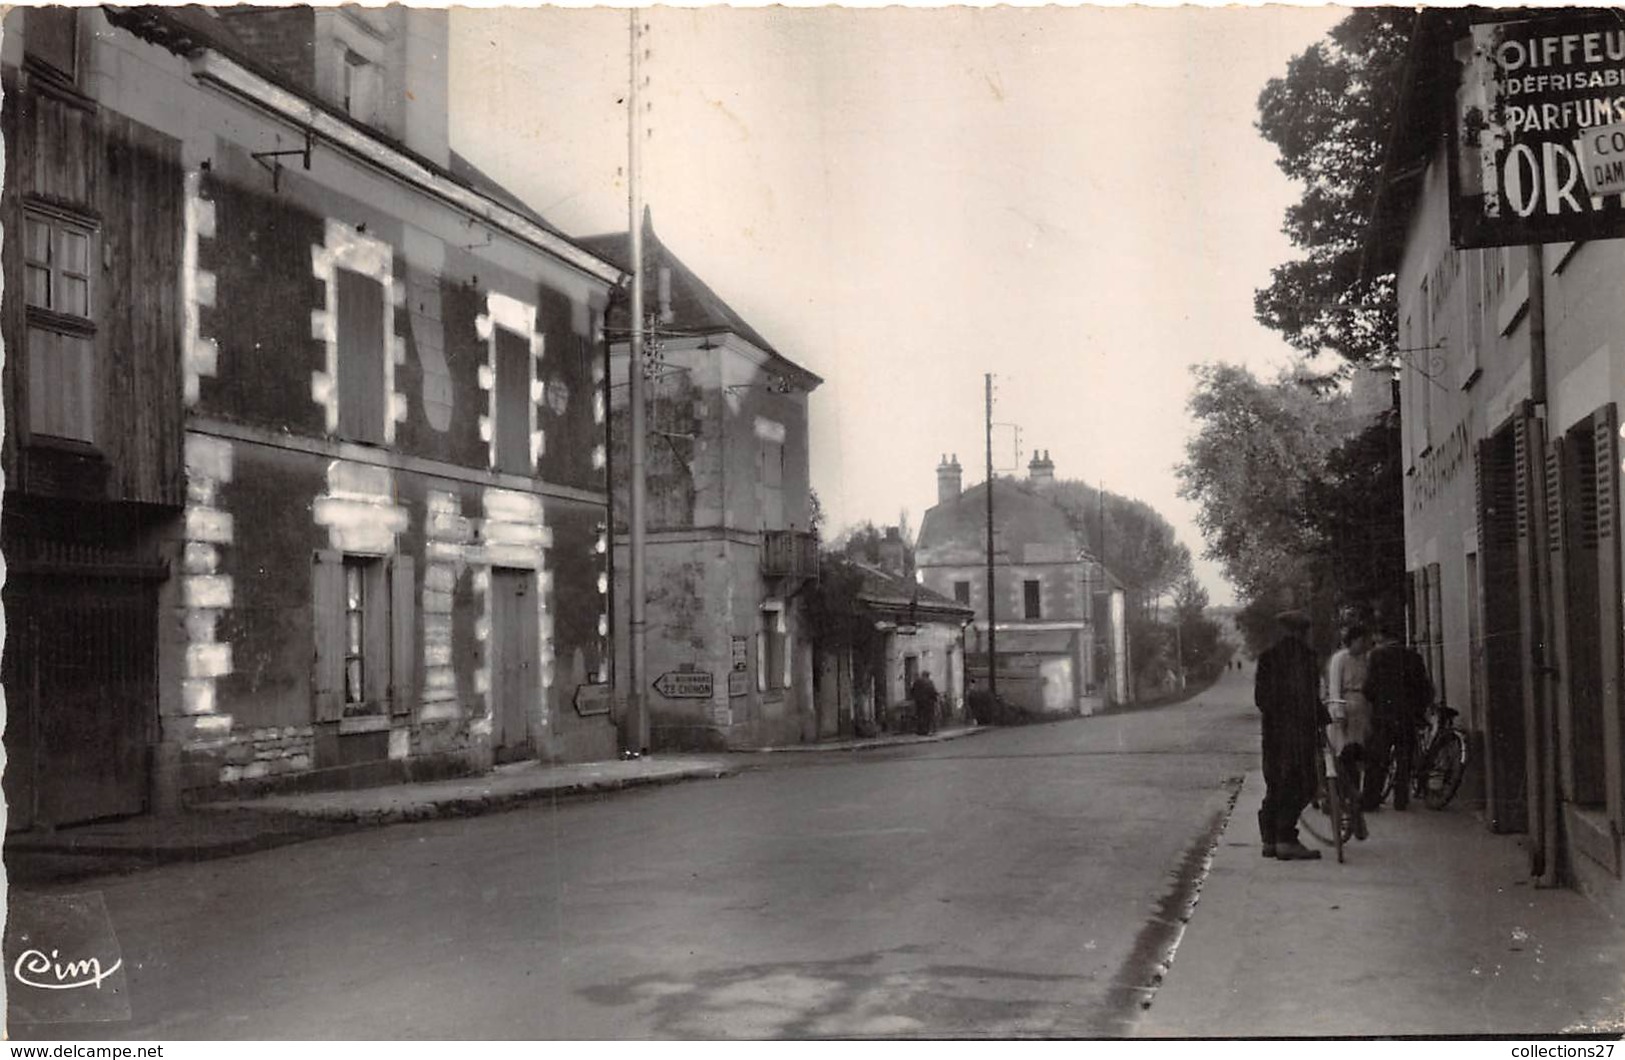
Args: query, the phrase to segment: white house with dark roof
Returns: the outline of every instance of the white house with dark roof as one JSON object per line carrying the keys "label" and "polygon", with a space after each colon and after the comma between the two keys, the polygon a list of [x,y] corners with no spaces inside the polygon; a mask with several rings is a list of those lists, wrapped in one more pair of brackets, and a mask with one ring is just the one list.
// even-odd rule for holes
{"label": "white house with dark roof", "polygon": [[[1122,584],[1095,556],[1081,527],[1044,492],[1054,480],[1054,466],[1047,453],[1034,452],[1026,482],[1000,477],[993,482],[995,571],[994,636],[1000,696],[1035,712],[1092,712],[1108,704],[1132,699]],[[985,682],[988,673],[987,482],[961,489],[961,465],[945,456],[938,467],[938,503],[925,513],[918,536],[916,562],[923,585],[975,610],[965,656],[972,679]]]}

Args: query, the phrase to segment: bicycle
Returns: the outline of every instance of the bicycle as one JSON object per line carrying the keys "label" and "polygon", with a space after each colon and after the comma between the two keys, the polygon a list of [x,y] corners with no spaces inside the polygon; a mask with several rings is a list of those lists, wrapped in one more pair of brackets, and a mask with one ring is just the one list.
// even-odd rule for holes
{"label": "bicycle", "polygon": [[1299,825],[1323,845],[1334,846],[1338,862],[1344,863],[1344,845],[1354,837],[1359,806],[1357,792],[1352,801],[1348,796],[1350,785],[1337,755],[1332,751],[1324,725],[1317,725],[1317,750],[1315,757],[1316,791],[1313,799],[1300,815]]}
{"label": "bicycle", "polygon": [[[1408,752],[1412,755],[1411,793],[1435,810],[1444,810],[1457,794],[1466,770],[1469,749],[1464,735],[1453,723],[1460,713],[1442,704],[1428,708],[1422,723],[1417,726]],[[1383,799],[1387,799],[1393,788],[1397,763],[1391,761],[1383,792]]]}

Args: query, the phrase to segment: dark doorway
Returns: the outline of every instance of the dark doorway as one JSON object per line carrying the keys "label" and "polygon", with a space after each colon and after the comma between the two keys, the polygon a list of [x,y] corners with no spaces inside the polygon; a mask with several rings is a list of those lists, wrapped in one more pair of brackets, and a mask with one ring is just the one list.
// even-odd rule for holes
{"label": "dark doorway", "polygon": [[156,717],[156,582],[149,577],[110,577],[14,573],[5,586],[7,636],[1,668],[8,710],[5,738],[8,761],[3,780],[11,830],[63,825],[142,813],[148,808],[150,748]]}
{"label": "dark doorway", "polygon": [[532,757],[534,752],[529,718],[538,701],[537,663],[538,645],[538,622],[534,572],[494,568],[491,577],[492,608],[491,649],[491,704],[493,727],[492,742],[495,759],[500,762]]}

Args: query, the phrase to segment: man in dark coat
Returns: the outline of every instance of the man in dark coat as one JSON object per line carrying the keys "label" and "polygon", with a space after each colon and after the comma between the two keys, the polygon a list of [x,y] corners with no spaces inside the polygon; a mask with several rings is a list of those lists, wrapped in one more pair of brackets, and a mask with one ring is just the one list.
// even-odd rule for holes
{"label": "man in dark coat", "polygon": [[1319,859],[1321,852],[1304,847],[1298,840],[1297,825],[1301,813],[1314,796],[1316,781],[1314,756],[1318,753],[1320,716],[1318,659],[1306,640],[1311,620],[1301,611],[1287,611],[1276,618],[1285,633],[1277,643],[1258,657],[1255,675],[1255,704],[1262,713],[1262,759],[1266,791],[1258,817],[1264,856],[1288,860]]}
{"label": "man in dark coat", "polygon": [[936,730],[936,716],[939,694],[929,673],[922,671],[911,687],[910,694],[915,707],[916,729],[918,735],[929,735]]}
{"label": "man in dark coat", "polygon": [[1367,771],[1362,803],[1365,810],[1374,810],[1382,802],[1382,787],[1390,759],[1394,762],[1393,798],[1395,811],[1407,810],[1411,783],[1412,747],[1415,731],[1424,711],[1433,699],[1434,692],[1425,664],[1417,652],[1400,642],[1392,630],[1386,628],[1381,631],[1377,645],[1369,654],[1365,693],[1373,707],[1374,729],[1371,768]]}

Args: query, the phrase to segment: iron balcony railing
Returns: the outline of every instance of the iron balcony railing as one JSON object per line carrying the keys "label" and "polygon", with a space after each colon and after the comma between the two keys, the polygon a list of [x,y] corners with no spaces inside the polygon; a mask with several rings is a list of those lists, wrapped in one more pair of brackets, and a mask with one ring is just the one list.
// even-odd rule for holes
{"label": "iron balcony railing", "polygon": [[818,578],[819,556],[819,539],[816,533],[793,530],[767,530],[762,533],[761,560],[762,573],[769,577],[799,577],[813,579]]}

